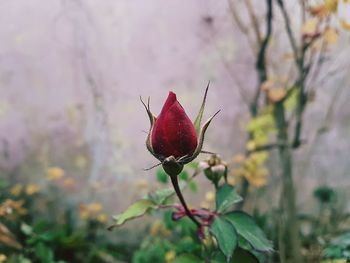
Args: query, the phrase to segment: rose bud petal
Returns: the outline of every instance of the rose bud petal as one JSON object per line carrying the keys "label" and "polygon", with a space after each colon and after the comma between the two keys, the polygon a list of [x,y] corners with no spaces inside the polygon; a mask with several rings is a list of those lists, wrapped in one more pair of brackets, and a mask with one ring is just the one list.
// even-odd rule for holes
{"label": "rose bud petal", "polygon": [[178,158],[185,156],[191,156],[197,148],[197,137],[195,127],[176,98],[176,94],[170,91],[168,97],[158,117],[157,117],[152,130],[151,138],[152,148],[155,154],[164,158],[171,156]]}

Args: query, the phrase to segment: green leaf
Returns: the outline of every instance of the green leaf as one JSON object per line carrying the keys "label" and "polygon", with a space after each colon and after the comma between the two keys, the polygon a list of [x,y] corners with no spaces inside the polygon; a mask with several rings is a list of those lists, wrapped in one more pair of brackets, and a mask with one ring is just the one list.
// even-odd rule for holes
{"label": "green leaf", "polygon": [[[153,193],[149,193],[147,197],[143,198],[146,200],[149,200],[158,205],[163,204],[171,197],[175,194],[173,187],[169,187],[167,188],[158,190]],[[179,182],[179,186],[182,191],[185,188],[186,184],[185,182]]]}
{"label": "green leaf", "polygon": [[231,262],[234,263],[259,263],[259,261],[257,257],[248,251],[239,248],[237,249],[236,249]]}
{"label": "green leaf", "polygon": [[53,258],[53,251],[48,247],[41,242],[40,242],[36,245],[35,250],[35,254],[38,259],[43,262],[52,262]]}
{"label": "green leaf", "polygon": [[223,212],[234,204],[239,202],[243,200],[241,196],[238,195],[233,186],[226,184],[225,184],[220,187],[219,188],[216,194],[216,209],[218,213],[222,213]]}
{"label": "green leaf", "polygon": [[284,106],[287,110],[291,112],[292,111],[296,108],[298,102],[300,91],[301,90],[297,88],[293,88],[293,89],[287,99],[283,102]]}
{"label": "green leaf", "polygon": [[187,172],[184,170],[179,174],[179,179],[184,181],[188,181],[189,180],[189,176]]}
{"label": "green leaf", "polygon": [[4,178],[1,178],[1,175],[0,177],[0,189],[3,189],[9,186],[9,182]]}
{"label": "green leaf", "polygon": [[143,199],[136,202],[130,206],[121,214],[117,215],[113,217],[116,222],[113,226],[114,227],[119,226],[123,224],[127,221],[143,215],[147,212],[152,208],[154,207],[154,203],[152,201]]}
{"label": "green leaf", "polygon": [[157,181],[161,183],[166,184],[167,184],[169,180],[168,176],[169,177],[162,168],[161,168],[157,170],[156,175]]}
{"label": "green leaf", "polygon": [[[230,263],[260,263],[257,257],[248,251],[240,248],[241,247],[237,247],[231,260],[230,259]],[[223,255],[222,254],[218,254],[214,256],[212,263],[221,263],[225,262],[225,259]]]}
{"label": "green leaf", "polygon": [[230,222],[234,227],[239,235],[240,235],[250,243],[253,248],[259,251],[264,251],[264,252],[273,250],[271,242],[267,239],[264,233],[255,222],[253,218],[247,214],[243,212],[232,212],[225,215],[224,218]]}
{"label": "green leaf", "polygon": [[177,257],[173,260],[172,259],[171,263],[195,263],[202,262],[200,261],[202,260],[197,257],[193,255],[189,254],[184,254],[182,255],[181,255]]}
{"label": "green leaf", "polygon": [[196,193],[198,191],[198,187],[196,182],[192,181],[191,180],[188,184],[188,186],[191,191],[191,192]]}
{"label": "green leaf", "polygon": [[339,236],[335,238],[331,241],[331,244],[343,247],[345,248],[346,247],[350,247],[350,232],[345,232],[347,233],[342,234]]}
{"label": "green leaf", "polygon": [[210,226],[210,231],[215,237],[217,241],[219,247],[221,251],[222,251],[226,258],[227,262],[229,262],[233,254],[235,249],[237,246],[238,241],[236,232],[233,226],[227,221],[219,217],[216,217]]}
{"label": "green leaf", "polygon": [[208,90],[210,82],[208,82],[208,84],[206,88],[204,97],[202,103],[201,107],[197,116],[194,122],[194,126],[196,130],[197,135],[199,135],[201,126],[200,128],[202,118],[203,116],[205,104]]}

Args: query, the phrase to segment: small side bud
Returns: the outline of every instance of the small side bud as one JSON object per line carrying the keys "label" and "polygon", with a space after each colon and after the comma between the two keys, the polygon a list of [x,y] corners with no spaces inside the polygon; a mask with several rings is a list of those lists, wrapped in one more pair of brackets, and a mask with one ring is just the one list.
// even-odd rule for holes
{"label": "small side bud", "polygon": [[222,177],[226,178],[227,176],[227,164],[223,161],[222,161],[220,157],[216,155],[212,155],[210,158],[200,163],[200,167],[202,167],[205,175],[217,188],[219,182]]}

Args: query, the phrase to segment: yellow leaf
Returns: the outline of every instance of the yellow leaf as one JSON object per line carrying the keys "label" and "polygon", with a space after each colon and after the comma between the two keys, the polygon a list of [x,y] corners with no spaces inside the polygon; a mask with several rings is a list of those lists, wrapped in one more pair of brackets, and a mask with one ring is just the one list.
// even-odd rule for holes
{"label": "yellow leaf", "polygon": [[302,27],[302,32],[303,36],[312,36],[316,33],[317,29],[317,26],[318,20],[314,18],[312,19],[310,19],[305,22]]}
{"label": "yellow leaf", "polygon": [[63,176],[64,178],[65,172],[62,168],[58,167],[51,167],[47,169],[47,179],[50,180],[57,180],[62,178]]}
{"label": "yellow leaf", "polygon": [[97,221],[103,224],[107,222],[108,220],[108,218],[106,214],[102,213],[98,215],[96,219],[97,219]]}
{"label": "yellow leaf", "polygon": [[19,196],[21,194],[23,187],[23,185],[19,184],[15,184],[10,190],[11,195],[15,196]]}
{"label": "yellow leaf", "polygon": [[256,148],[256,145],[254,141],[248,141],[246,145],[247,150],[252,151]]}
{"label": "yellow leaf", "polygon": [[337,43],[338,38],[338,34],[336,30],[334,29],[328,28],[328,30],[327,28],[323,34],[324,38],[327,43],[331,45]]}
{"label": "yellow leaf", "polygon": [[40,188],[37,184],[28,184],[26,187],[26,193],[27,195],[31,195],[35,194],[39,192]]}
{"label": "yellow leaf", "polygon": [[329,16],[331,13],[335,13],[337,10],[338,4],[338,0],[325,0],[324,3],[321,4],[316,6],[310,7],[310,9],[309,10],[312,15],[322,18]]}
{"label": "yellow leaf", "polygon": [[268,98],[269,98],[271,102],[276,103],[274,102],[278,102],[284,98],[286,94],[286,90],[283,88],[277,88],[269,90],[268,94]]}
{"label": "yellow leaf", "polygon": [[330,12],[336,12],[337,10],[338,4],[338,0],[325,0],[325,4]]}
{"label": "yellow leaf", "polygon": [[271,80],[267,80],[263,82],[260,88],[261,88],[262,91],[267,91],[273,87],[274,86],[274,82]]}
{"label": "yellow leaf", "polygon": [[[345,30],[350,31],[350,22],[349,24],[346,20],[345,22],[345,19],[341,19],[340,22],[341,27]],[[350,3],[350,0],[349,1]]]}
{"label": "yellow leaf", "polygon": [[0,263],[2,263],[6,261],[7,259],[6,255],[2,254],[0,254]]}

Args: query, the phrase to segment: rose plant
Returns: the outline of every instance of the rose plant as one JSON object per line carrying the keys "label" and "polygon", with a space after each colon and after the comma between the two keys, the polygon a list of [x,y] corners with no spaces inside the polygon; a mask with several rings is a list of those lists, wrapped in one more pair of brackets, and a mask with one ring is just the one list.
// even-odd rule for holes
{"label": "rose plant", "polygon": [[[215,187],[216,193],[216,207],[214,211],[201,208],[189,208],[181,192],[187,186],[179,183],[178,177],[185,165],[195,160],[200,153],[212,154],[210,152],[202,150],[205,134],[211,121],[220,112],[218,111],[201,126],[201,122],[206,101],[209,86],[209,82],[199,112],[193,124],[184,109],[177,100],[176,94],[170,91],[161,111],[157,117],[150,111],[150,99],[145,103],[140,99],[147,112],[150,122],[150,127],[146,141],[147,148],[152,155],[161,162],[145,170],[148,170],[161,165],[164,170],[171,180],[172,188],[158,190],[154,193],[150,193],[144,198],[134,203],[121,214],[114,216],[115,223],[109,229],[122,225],[127,221],[141,216],[152,210],[163,209],[173,209],[172,216],[174,222],[186,217],[190,218],[196,226],[198,239],[203,248],[203,252],[198,259],[191,255],[187,258],[188,262],[259,262],[259,260],[253,253],[273,251],[271,244],[266,238],[263,232],[249,215],[241,211],[233,211],[234,205],[242,200],[233,186],[229,185],[226,180],[227,168],[221,169],[215,169],[217,165],[225,166],[225,162],[221,161],[218,156],[213,154],[209,160],[215,160],[215,164],[211,164],[203,169],[207,179],[211,181]],[[182,205],[169,202],[175,193]],[[186,255],[181,255],[183,261]]]}

